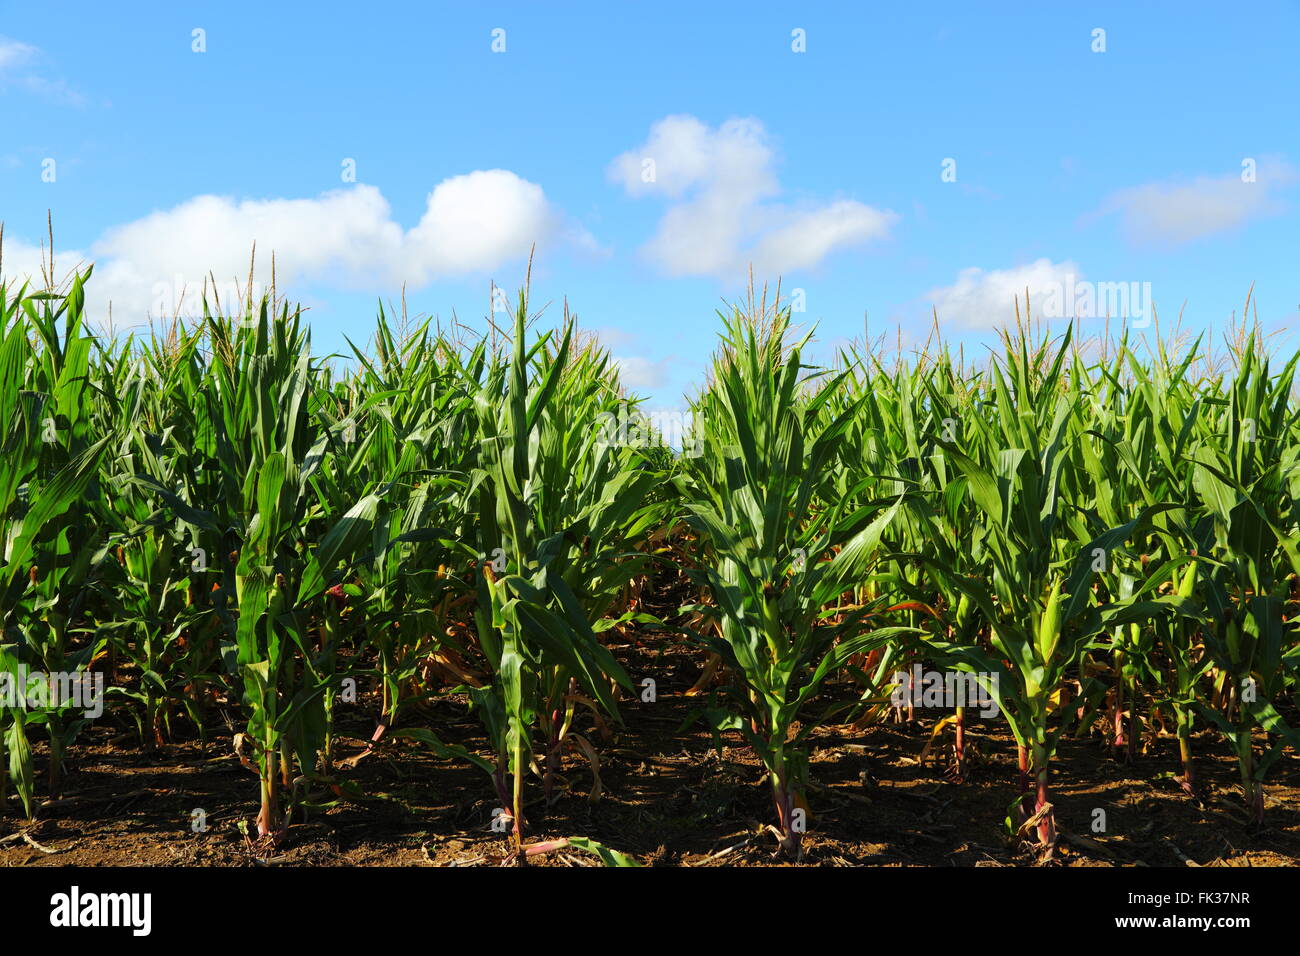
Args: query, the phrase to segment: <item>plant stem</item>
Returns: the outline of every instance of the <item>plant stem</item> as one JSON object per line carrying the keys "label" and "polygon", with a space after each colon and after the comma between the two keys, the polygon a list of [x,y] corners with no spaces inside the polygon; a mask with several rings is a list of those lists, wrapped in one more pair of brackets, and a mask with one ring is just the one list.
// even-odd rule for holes
{"label": "plant stem", "polygon": [[1040,742],[1035,744],[1033,755],[1033,762],[1036,773],[1036,798],[1034,808],[1035,814],[1043,811],[1044,807],[1048,807],[1046,814],[1038,825],[1039,844],[1043,847],[1049,849],[1055,845],[1057,838],[1054,819],[1054,809],[1050,808],[1049,773],[1047,747]]}
{"label": "plant stem", "polygon": [[1187,719],[1180,713],[1178,730],[1180,755],[1183,768],[1183,774],[1181,782],[1182,787],[1189,796],[1195,796],[1195,765],[1190,743],[1190,727]]}
{"label": "plant stem", "polygon": [[965,774],[964,752],[965,748],[965,707],[959,705],[956,709],[954,755],[956,780],[964,780]]}
{"label": "plant stem", "polygon": [[523,756],[523,737],[521,732],[517,737],[515,744],[514,759],[514,778],[513,797],[514,833],[516,849],[520,854],[520,861],[524,859],[522,851],[523,843],[523,775],[524,771]]}

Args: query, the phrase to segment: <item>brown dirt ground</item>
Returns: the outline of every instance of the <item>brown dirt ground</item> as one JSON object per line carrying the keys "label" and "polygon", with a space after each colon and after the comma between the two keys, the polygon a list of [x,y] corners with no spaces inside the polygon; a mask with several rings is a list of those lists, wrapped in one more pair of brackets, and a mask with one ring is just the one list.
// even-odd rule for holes
{"label": "brown dirt ground", "polygon": [[[430,756],[414,741],[389,741],[349,772],[368,799],[309,810],[269,859],[249,849],[236,824],[256,816],[256,780],[232,753],[230,728],[213,731],[207,746],[184,740],[145,756],[125,730],[103,723],[91,729],[70,753],[70,773],[60,799],[44,801],[35,827],[26,828],[12,816],[0,818],[0,866],[491,865],[506,853],[505,837],[490,831],[493,790],[481,771]],[[531,840],[584,835],[651,865],[773,865],[774,838],[766,831],[772,808],[759,763],[737,735],[726,736],[720,756],[703,725],[677,730],[698,699],[683,696],[701,672],[702,655],[664,634],[654,634],[633,643],[611,645],[637,684],[648,675],[658,682],[656,702],[626,701],[624,729],[607,742],[589,725],[578,728],[599,746],[604,794],[597,804],[588,800],[593,778],[587,763],[577,755],[564,759],[565,792],[551,808],[537,800],[527,808]],[[1034,864],[1031,849],[1006,837],[1002,820],[1016,792],[1015,747],[1000,719],[971,727],[980,760],[965,784],[950,783],[944,777],[946,757],[918,763],[938,713],[919,711],[917,723],[827,727],[815,733],[805,865],[1000,866]],[[1290,753],[1274,767],[1267,790],[1267,827],[1255,831],[1245,826],[1232,754],[1210,731],[1195,741],[1206,797],[1194,804],[1176,786],[1176,745],[1164,736],[1131,766],[1113,759],[1098,739],[1065,740],[1052,770],[1058,821],[1067,838],[1051,866],[1267,866],[1300,864],[1300,759]],[[433,726],[443,738],[484,752],[482,732],[459,698],[445,698],[408,720]],[[373,727],[363,705],[340,717],[339,757],[361,753]],[[593,865],[595,859],[566,850],[536,859],[544,865]],[[190,814],[198,807],[207,812],[208,831],[193,833]],[[1099,835],[1089,828],[1096,808],[1105,809],[1107,830]],[[830,697],[853,693],[848,684],[830,688]],[[20,838],[22,828],[40,848]]]}

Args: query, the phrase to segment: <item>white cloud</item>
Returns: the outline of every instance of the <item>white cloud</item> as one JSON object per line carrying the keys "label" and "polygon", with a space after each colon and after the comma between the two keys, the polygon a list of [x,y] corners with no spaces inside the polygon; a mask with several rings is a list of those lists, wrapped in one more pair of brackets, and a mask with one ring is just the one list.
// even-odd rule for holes
{"label": "white cloud", "polygon": [[961,270],[954,284],[929,291],[922,297],[927,306],[934,306],[940,323],[972,329],[990,329],[1014,323],[1016,300],[1019,296],[1022,317],[1024,313],[1026,288],[1035,313],[1050,299],[1061,300],[1061,290],[1067,286],[1073,287],[1081,277],[1080,267],[1069,261],[1054,263],[1048,258],[1041,258],[1032,263],[1001,270],[988,270],[972,267]]}
{"label": "white cloud", "polygon": [[755,269],[762,272],[813,267],[838,247],[855,244],[888,235],[889,229],[898,217],[890,212],[877,210],[857,202],[837,201],[827,206],[804,213],[792,215],[787,223],[764,236],[753,250]]}
{"label": "white cloud", "polygon": [[[23,242],[12,237],[6,231],[0,251],[3,257],[0,268],[7,284],[12,285],[15,278],[20,283],[29,276],[31,286],[44,286],[42,264],[43,260],[41,247]],[[75,251],[66,253],[58,253],[55,265],[60,274],[80,262],[81,254]]]}
{"label": "white cloud", "polygon": [[715,130],[691,115],[669,116],[653,125],[646,143],[613,159],[607,175],[631,196],[659,195],[671,201],[654,235],[643,247],[644,254],[670,275],[701,275],[739,281],[752,263],[757,272],[768,273],[814,267],[836,250],[886,235],[898,216],[848,199],[806,208],[787,208],[770,201],[780,192],[773,169],[774,157],[763,125],[754,119],[730,119]]}
{"label": "white cloud", "polygon": [[640,338],[639,334],[611,326],[602,326],[591,330],[603,347],[614,348],[630,345]]}
{"label": "white cloud", "polygon": [[1244,182],[1241,173],[1230,173],[1219,177],[1201,176],[1181,182],[1149,183],[1120,190],[1110,195],[1095,216],[1119,213],[1128,236],[1140,242],[1183,243],[1241,227],[1249,220],[1274,214],[1283,208],[1275,192],[1298,179],[1295,169],[1285,162],[1275,159],[1261,159],[1257,165],[1254,182]]}
{"label": "white cloud", "polygon": [[632,389],[648,389],[662,386],[666,378],[668,360],[653,361],[641,356],[614,356],[613,360],[619,368],[620,380],[624,387]]}
{"label": "white cloud", "polygon": [[522,179],[511,172],[499,170],[474,172],[444,180],[430,194],[426,211],[420,222],[409,234],[405,256],[408,273],[466,273],[480,271],[509,258],[525,254],[533,242],[555,232],[559,218],[551,209],[540,186]]}
{"label": "white cloud", "polygon": [[29,61],[34,57],[37,51],[35,47],[0,35],[0,72],[8,71]]}
{"label": "white cloud", "polygon": [[37,47],[0,35],[0,91],[6,86],[12,84],[50,100],[75,106],[85,105],[85,96],[61,79],[51,79],[34,70],[32,65],[39,57],[40,51]]}
{"label": "white cloud", "polygon": [[[718,178],[719,166],[740,178],[723,184],[739,191],[751,191],[761,194],[774,191],[776,185],[770,174],[771,153],[765,142],[765,132],[761,124],[752,119],[730,119],[715,132],[691,115],[673,115],[655,123],[645,144],[616,158],[610,165],[609,175],[632,195],[663,194],[673,198],[679,198],[689,187]],[[646,171],[646,160],[653,161],[653,170]]]}
{"label": "white cloud", "polygon": [[[333,287],[373,289],[379,283],[394,289],[404,282],[415,289],[441,277],[480,273],[526,255],[534,242],[572,237],[574,230],[547,200],[541,188],[506,170],[487,170],[446,179],[430,193],[423,217],[408,231],[392,218],[390,205],[375,186],[359,185],[307,199],[236,200],[207,194],[108,230],[85,252],[58,252],[59,273],[79,261],[95,261],[95,276],[87,290],[92,317],[104,318],[111,298],[115,324],[126,327],[172,311],[185,290],[183,314],[197,312],[204,279],[211,273],[223,291],[247,280],[251,248],[256,242],[258,267],[255,281],[263,290],[270,280],[271,253],[275,253],[276,279],[281,290],[290,290],[295,283],[319,282]],[[9,240],[5,250],[5,274],[36,273],[39,251]]]}

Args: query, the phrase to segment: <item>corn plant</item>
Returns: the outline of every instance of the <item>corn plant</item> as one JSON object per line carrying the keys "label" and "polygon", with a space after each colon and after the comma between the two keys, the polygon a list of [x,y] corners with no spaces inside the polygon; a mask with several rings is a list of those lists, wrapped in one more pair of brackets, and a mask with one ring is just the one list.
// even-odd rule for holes
{"label": "corn plant", "polygon": [[[525,289],[504,336],[379,315],[372,344],[347,356],[316,357],[300,313],[268,297],[136,335],[108,340],[89,334],[84,315],[86,274],[40,292],[0,283],[0,540],[0,680],[12,686],[24,674],[107,675],[115,721],[134,725],[146,752],[188,733],[221,734],[212,714],[237,701],[243,714],[233,746],[259,780],[258,835],[274,845],[299,812],[361,793],[345,772],[392,740],[415,740],[489,775],[516,861],[568,847],[622,866],[629,859],[580,836],[525,842],[525,807],[554,804],[590,771],[589,800],[600,798],[602,749],[620,727],[620,696],[632,686],[605,636],[659,623],[642,611],[652,561],[694,584],[689,630],[711,659],[692,693],[711,694],[702,712],[717,734],[738,733],[763,762],[781,854],[801,856],[808,811],[809,734],[840,718],[862,725],[888,714],[892,673],[915,661],[975,675],[997,701],[1016,743],[1021,783],[1007,814],[1011,830],[1050,849],[1057,837],[1050,768],[1061,737],[1102,731],[1117,758],[1134,760],[1160,742],[1172,713],[1184,790],[1202,791],[1191,743],[1198,726],[1217,728],[1235,751],[1249,821],[1262,820],[1269,772],[1300,740],[1289,715],[1300,702],[1300,514],[1300,412],[1294,396],[1297,358],[1271,363],[1260,338],[1245,333],[1231,348],[1231,366],[1216,365],[1202,341],[1165,336],[1144,356],[1127,335],[1086,349],[1070,330],[1055,340],[1018,321],[989,361],[974,363],[942,342],[890,363],[878,344],[844,351],[835,372],[808,364],[811,335],[794,335],[788,308],[747,305],[727,312],[708,384],[693,402],[700,456],[611,437],[608,419],[642,421],[609,353],[580,335],[567,309],[556,331],[531,332]],[[39,808],[37,762],[47,746],[46,789],[57,793],[84,720],[65,699],[0,701],[0,809],[12,784],[26,817]],[[363,753],[336,760],[336,703],[348,677],[374,693],[378,725]],[[934,723],[921,757],[953,726],[952,780],[972,773],[964,707]],[[486,730],[486,747],[446,742],[438,717],[466,702]],[[826,703],[822,689],[843,677],[851,690]]]}
{"label": "corn plant", "polygon": [[[4,568],[0,575],[0,622],[5,630],[0,649],[5,671],[17,678],[19,669],[47,675],[84,673],[102,645],[89,621],[90,584],[103,557],[104,533],[98,522],[86,520],[87,508],[99,497],[99,466],[109,439],[91,440],[86,383],[93,341],[83,332],[84,276],[75,276],[66,294],[0,288],[0,414],[6,432],[0,462],[0,530],[4,543]],[[59,790],[65,751],[84,721],[63,702],[48,695],[30,706],[2,707],[10,774],[29,817],[35,812],[29,728],[43,726],[50,746],[48,776],[51,790]]]}
{"label": "corn plant", "polygon": [[204,730],[200,696],[195,686],[210,677],[218,656],[198,636],[218,623],[195,598],[204,565],[188,546],[185,524],[174,512],[185,507],[169,489],[180,485],[179,471],[191,462],[178,435],[169,397],[184,366],[179,357],[194,345],[192,337],[177,350],[162,347],[156,338],[138,349],[133,336],[117,348],[110,342],[100,358],[100,417],[127,427],[117,427],[103,467],[111,490],[100,516],[112,534],[109,543],[111,566],[104,584],[105,619],[99,628],[108,638],[108,670],[112,678],[123,663],[133,666],[138,677],[134,686],[112,686],[109,691],[130,701],[143,746],[150,751],[170,738],[173,711],[183,708],[201,734]]}
{"label": "corn plant", "polygon": [[349,383],[345,405],[334,427],[346,473],[365,479],[382,474],[391,485],[390,506],[379,519],[372,558],[357,567],[358,598],[365,615],[365,646],[377,655],[375,674],[382,694],[375,740],[398,723],[401,709],[427,695],[403,691],[417,684],[421,668],[433,656],[461,655],[473,587],[459,574],[475,556],[468,542],[475,512],[467,478],[475,460],[477,426],[472,399],[485,365],[486,349],[482,342],[463,356],[454,353],[440,337],[431,336],[428,322],[399,342],[381,308],[372,356],[353,345],[358,371]]}
{"label": "corn plant", "polygon": [[[333,692],[332,675],[321,671],[331,660],[328,649],[313,643],[311,621],[341,563],[349,564],[362,554],[380,506],[381,490],[376,488],[345,509],[328,500],[314,482],[327,455],[330,438],[313,412],[312,357],[297,314],[273,313],[267,299],[241,321],[207,316],[213,363],[203,386],[203,424],[216,450],[217,478],[225,492],[219,519],[194,515],[210,532],[229,527],[233,546],[223,570],[223,601],[218,610],[230,623],[224,655],[241,694],[248,726],[235,743],[242,758],[260,780],[259,838],[279,838],[288,822],[283,797],[298,798],[298,781],[316,776],[328,734],[325,695]],[[307,549],[303,528],[324,524],[314,550]]]}
{"label": "corn plant", "polygon": [[704,454],[686,463],[679,483],[688,521],[710,548],[694,578],[716,603],[692,608],[717,622],[717,635],[697,634],[697,639],[724,660],[732,677],[724,705],[706,712],[717,731],[738,731],[761,759],[768,772],[781,851],[798,857],[806,821],[807,736],[818,724],[806,719],[798,733],[791,730],[826,679],[855,654],[879,646],[904,632],[904,628],[872,628],[867,621],[874,606],[859,606],[832,617],[824,610],[871,573],[881,536],[896,516],[900,503],[874,502],[851,508],[835,493],[831,473],[856,407],[852,403],[830,418],[821,414],[843,386],[845,372],[824,382],[801,358],[808,337],[788,345],[790,311],[780,308],[771,319],[738,310],[723,318],[726,330],[712,369],[713,382],[693,408]]}
{"label": "corn plant", "polygon": [[[912,506],[900,513],[890,535],[891,550],[903,551],[918,546],[945,568],[973,574],[983,560],[982,537],[977,533],[982,515],[966,495],[959,475],[946,460],[938,441],[958,441],[963,418],[970,415],[971,397],[979,387],[980,373],[966,371],[946,350],[933,357],[923,355],[913,367],[901,362],[890,371],[875,354],[854,350],[843,359],[851,371],[849,394],[863,403],[851,431],[855,458],[866,462],[880,479],[876,487],[897,494],[912,491]],[[881,588],[911,599],[895,606],[907,612],[910,624],[925,628],[950,644],[977,645],[984,624],[967,594],[949,584],[949,577],[930,574],[914,562],[887,557]],[[879,705],[887,691],[904,690],[886,683],[910,658],[940,656],[924,643],[894,642],[881,652],[873,676],[864,678],[870,702]],[[950,778],[960,783],[967,773],[966,705],[957,702],[951,721],[954,728],[953,758],[948,770]],[[845,494],[858,469],[845,469],[838,493]],[[914,712],[914,690],[909,685],[906,706],[909,719]]]}
{"label": "corn plant", "polygon": [[1021,787],[1027,791],[1031,774],[1034,779],[1034,797],[1017,803],[1025,812],[1016,829],[1034,824],[1040,846],[1050,850],[1056,843],[1055,815],[1050,797],[1049,764],[1060,737],[1070,724],[1065,713],[1055,727],[1048,726],[1054,694],[1101,632],[1145,620],[1160,609],[1160,599],[1140,601],[1140,591],[1102,603],[1091,587],[1099,570],[1115,564],[1114,551],[1142,529],[1159,509],[1144,509],[1125,525],[1096,531],[1096,537],[1085,543],[1066,533],[1068,505],[1061,480],[1077,440],[1079,393],[1061,387],[1061,373],[1069,342],[1068,333],[1053,356],[1043,350],[1032,354],[1028,338],[1008,339],[1004,362],[990,368],[996,417],[972,416],[967,451],[952,442],[938,442],[984,520],[980,549],[988,566],[985,575],[968,575],[943,566],[924,553],[917,556],[968,596],[988,624],[991,655],[978,647],[934,643],[960,669],[978,673],[1007,718],[1020,752]]}
{"label": "corn plant", "polygon": [[630,572],[619,565],[638,556],[618,553],[621,540],[638,528],[636,514],[654,476],[637,470],[633,450],[600,445],[599,413],[611,405],[600,389],[608,383],[608,360],[572,361],[573,323],[567,322],[554,346],[549,335],[528,343],[526,294],[520,292],[509,361],[492,361],[474,398],[479,437],[478,464],[469,477],[478,502],[475,634],[488,680],[465,688],[487,731],[494,755],[491,761],[442,744],[432,733],[411,733],[445,754],[467,757],[492,776],[504,819],[511,821],[516,861],[542,849],[524,847],[524,783],[535,754],[546,762],[545,781],[551,788],[556,752],[571,728],[575,705],[585,704],[618,720],[615,687],[631,690],[630,678],[598,638],[596,628]]}
{"label": "corn plant", "polygon": [[[1274,703],[1284,691],[1296,638],[1282,611],[1289,593],[1288,570],[1300,573],[1300,540],[1294,530],[1293,498],[1289,486],[1297,467],[1297,447],[1291,442],[1299,413],[1289,407],[1297,358],[1292,358],[1278,376],[1270,375],[1268,362],[1251,339],[1244,348],[1223,415],[1192,451],[1193,484],[1207,514],[1206,531],[1200,547],[1210,560],[1205,583],[1206,602],[1214,625],[1204,631],[1207,651],[1231,683],[1223,708],[1201,705],[1200,712],[1220,729],[1236,749],[1245,802],[1252,820],[1262,823],[1264,812],[1263,784],[1268,770],[1289,746],[1300,744],[1300,736],[1278,712]],[[1258,727],[1275,736],[1260,756],[1254,752],[1253,730]]]}
{"label": "corn plant", "polygon": [[[1211,668],[1212,660],[1202,647],[1202,636],[1206,624],[1190,615],[1171,618],[1160,618],[1156,622],[1159,639],[1169,662],[1169,679],[1163,684],[1163,692],[1174,713],[1182,773],[1179,783],[1188,796],[1196,796],[1197,781],[1192,743],[1200,686]],[[1177,597],[1193,608],[1198,608],[1197,589],[1200,561],[1192,558],[1180,577],[1175,576]]]}

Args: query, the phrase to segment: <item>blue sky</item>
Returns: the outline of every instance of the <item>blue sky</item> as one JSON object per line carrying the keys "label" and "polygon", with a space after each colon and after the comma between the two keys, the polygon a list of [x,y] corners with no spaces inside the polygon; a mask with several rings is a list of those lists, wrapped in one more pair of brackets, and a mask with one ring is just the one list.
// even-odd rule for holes
{"label": "blue sky", "polygon": [[719,326],[713,310],[742,291],[748,267],[803,294],[802,322],[817,323],[823,352],[870,329],[924,338],[935,306],[945,335],[977,344],[1011,316],[1013,291],[1029,286],[1061,316],[1078,312],[1086,329],[1100,328],[1102,307],[1070,294],[1124,282],[1132,320],[1147,316],[1145,289],[1165,321],[1185,308],[1185,327],[1223,326],[1254,284],[1260,320],[1274,328],[1300,320],[1300,132],[1296,62],[1300,9],[1294,1],[1234,5],[1136,4],[707,4],[314,4],[309,15],[263,3],[130,4],[0,3],[0,203],[6,274],[36,269],[48,208],[55,219],[56,269],[95,260],[94,308],[111,298],[118,327],[137,323],[181,286],[194,290],[210,269],[223,284],[245,274],[252,240],[264,266],[275,247],[280,289],[308,305],[318,351],[369,335],[377,298],[395,299],[405,279],[409,310],[482,326],[491,278],[511,290],[521,283],[528,246],[538,243],[532,294],[556,318],[565,297],[585,327],[601,332],[635,388],[666,407],[701,378]]}

